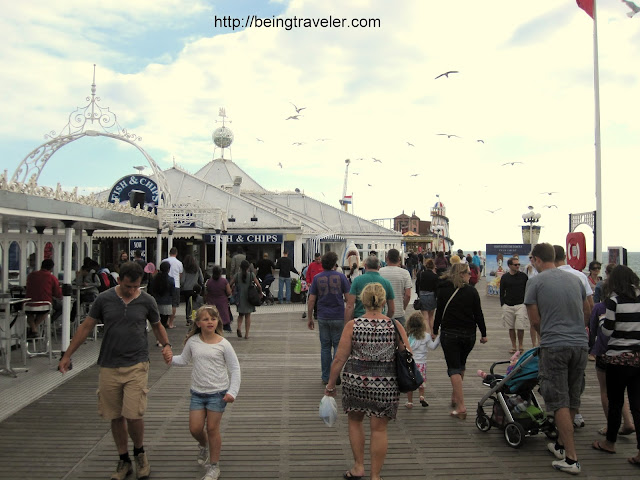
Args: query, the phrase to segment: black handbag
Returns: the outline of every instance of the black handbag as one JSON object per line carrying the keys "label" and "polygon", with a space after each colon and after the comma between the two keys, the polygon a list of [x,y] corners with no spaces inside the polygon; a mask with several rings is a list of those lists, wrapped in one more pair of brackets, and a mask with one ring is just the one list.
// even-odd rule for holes
{"label": "black handbag", "polygon": [[262,295],[253,281],[253,276],[252,274],[251,282],[248,288],[248,300],[251,305],[256,306],[260,306],[262,303]]}
{"label": "black handbag", "polygon": [[[396,360],[396,372],[398,385],[400,393],[406,393],[415,391],[424,381],[424,380],[414,360],[411,352],[406,347],[401,337],[395,320],[393,321],[394,325],[396,340],[395,358]],[[399,342],[405,347],[403,351],[399,349]]]}
{"label": "black handbag", "polygon": [[414,310],[418,311],[422,310],[422,304],[420,298],[416,298],[416,299],[413,304],[413,306]]}

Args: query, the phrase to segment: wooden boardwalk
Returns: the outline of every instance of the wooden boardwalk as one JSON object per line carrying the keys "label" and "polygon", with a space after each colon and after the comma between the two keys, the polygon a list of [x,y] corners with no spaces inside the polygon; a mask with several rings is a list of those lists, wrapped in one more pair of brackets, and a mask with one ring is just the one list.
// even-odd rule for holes
{"label": "wooden boardwalk", "polygon": [[[242,384],[237,402],[226,409],[222,424],[221,479],[339,479],[351,463],[346,417],[341,414],[335,427],[327,428],[318,417],[317,408],[325,387],[321,384],[318,333],[307,329],[301,306],[281,313],[256,314],[253,318],[251,340],[228,336],[241,360]],[[508,359],[509,340],[500,320],[498,300],[481,295],[488,326],[488,345],[477,344],[469,359],[465,395],[470,415],[465,422],[449,418],[450,386],[441,349],[429,353],[427,395],[431,407],[406,410],[402,399],[397,421],[389,423],[389,449],[383,472],[384,479],[551,479],[568,477],[551,469],[552,456],[546,451],[547,438],[543,435],[528,438],[519,450],[507,446],[501,431],[493,429],[487,433],[477,431],[471,411],[487,390],[473,373],[479,368],[488,369],[493,361]],[[117,458],[108,424],[98,417],[96,410],[97,367],[92,366],[0,423],[0,479],[107,479],[115,466]],[[190,368],[169,368],[163,364],[158,349],[152,347],[149,406],[145,419],[146,433],[145,445],[152,467],[152,479],[200,479],[204,471],[194,462],[197,450],[188,430]],[[627,457],[635,454],[635,437],[619,437],[617,455],[606,455],[591,449],[591,441],[600,437],[596,432],[604,423],[593,363],[590,362],[582,410],[587,426],[576,432],[576,442],[583,469],[582,478],[639,478],[640,470],[626,462]],[[177,353],[186,328],[182,326],[169,332]]]}

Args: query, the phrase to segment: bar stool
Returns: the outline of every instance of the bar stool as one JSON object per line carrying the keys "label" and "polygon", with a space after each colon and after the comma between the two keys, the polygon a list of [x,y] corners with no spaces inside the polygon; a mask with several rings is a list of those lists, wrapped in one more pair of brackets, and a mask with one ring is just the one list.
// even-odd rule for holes
{"label": "bar stool", "polygon": [[[27,347],[25,327],[21,328],[16,327],[15,333],[11,333],[11,331],[21,315],[22,311],[22,305],[11,305],[8,303],[4,303],[4,301],[8,302],[13,298],[11,293],[0,293],[0,316],[4,316],[7,314],[6,309],[9,308],[9,315],[13,315],[13,319],[6,325],[8,331],[3,331],[0,337],[0,354],[5,355],[11,355],[11,351],[7,352],[5,345],[6,340],[8,340],[7,336],[12,340],[17,340],[22,352],[23,362],[26,367],[27,363]],[[23,317],[24,325],[27,324],[25,315]]]}
{"label": "bar stool", "polygon": [[[36,302],[29,302],[25,304],[24,311],[26,315],[35,315],[46,314],[45,323],[38,326],[38,336],[29,338],[26,336],[28,326],[28,322],[25,322],[25,336],[27,345],[33,340],[33,352],[26,351],[27,355],[31,358],[39,356],[49,356],[49,363],[52,364],[53,354],[51,338],[52,331],[51,324],[51,314],[52,306],[50,302],[46,301],[40,301]],[[37,350],[37,342],[44,343],[44,350]]]}

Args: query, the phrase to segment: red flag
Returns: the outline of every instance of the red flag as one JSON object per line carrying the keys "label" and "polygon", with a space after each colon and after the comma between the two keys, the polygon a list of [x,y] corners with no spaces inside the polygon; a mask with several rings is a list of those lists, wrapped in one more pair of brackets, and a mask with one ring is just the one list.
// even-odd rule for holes
{"label": "red flag", "polygon": [[582,9],[592,18],[593,18],[594,5],[594,0],[576,0],[578,6]]}

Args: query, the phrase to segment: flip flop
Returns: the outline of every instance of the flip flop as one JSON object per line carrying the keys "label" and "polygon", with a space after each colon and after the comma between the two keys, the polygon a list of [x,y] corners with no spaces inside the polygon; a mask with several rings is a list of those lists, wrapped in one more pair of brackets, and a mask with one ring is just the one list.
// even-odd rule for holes
{"label": "flip flop", "polygon": [[601,446],[599,441],[594,441],[592,444],[592,448],[609,454],[614,454],[617,452],[610,450],[606,449]]}
{"label": "flip flop", "polygon": [[517,350],[518,349],[513,348],[508,352],[511,354],[515,354]]}
{"label": "flip flop", "polygon": [[598,430],[598,434],[605,436],[607,432],[607,426],[603,426]]}
{"label": "flip flop", "polygon": [[360,480],[364,477],[362,476],[357,476],[352,474],[350,470],[348,470],[343,474],[343,478],[349,480]]}
{"label": "flip flop", "polygon": [[626,460],[629,462],[629,463],[638,467],[640,467],[640,458],[636,457],[631,457]]}
{"label": "flip flop", "polygon": [[630,435],[634,433],[635,433],[636,430],[634,429],[622,429],[617,433],[620,435]]}

